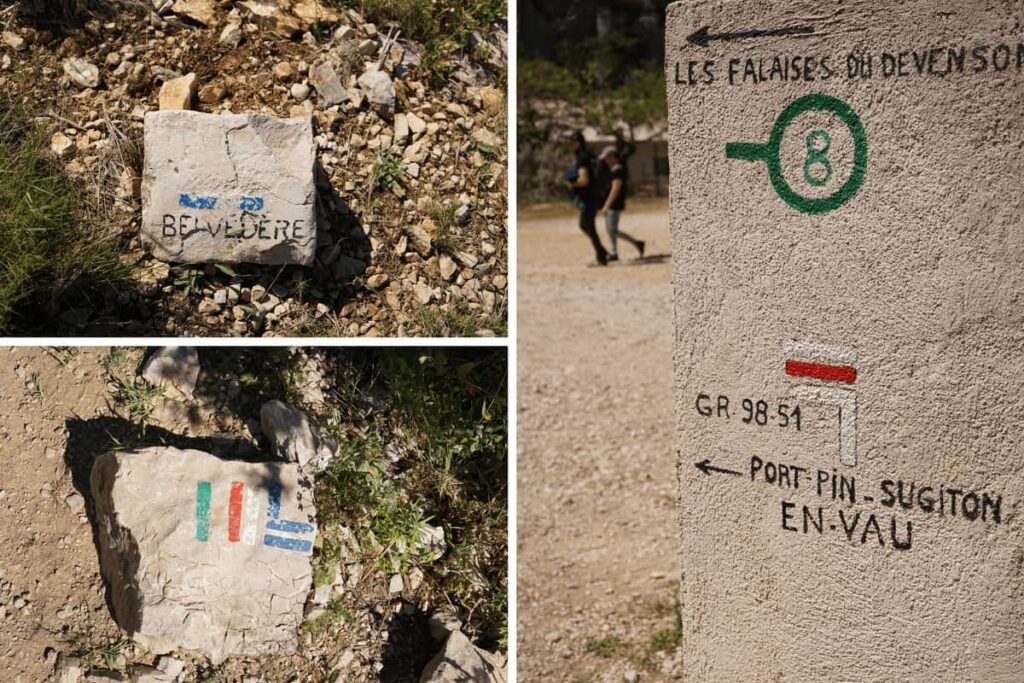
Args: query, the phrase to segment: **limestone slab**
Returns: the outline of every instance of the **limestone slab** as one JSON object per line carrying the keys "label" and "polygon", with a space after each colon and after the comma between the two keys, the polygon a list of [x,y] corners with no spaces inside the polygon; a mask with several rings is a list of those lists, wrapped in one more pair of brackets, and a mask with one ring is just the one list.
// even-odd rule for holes
{"label": "limestone slab", "polygon": [[216,663],[229,656],[293,652],[297,646],[304,604],[312,582],[311,557],[316,522],[311,490],[299,481],[297,465],[227,461],[201,451],[155,447],[129,452],[109,452],[96,459],[91,476],[101,571],[108,585],[114,620],[148,650],[160,654],[181,648],[202,653]]}
{"label": "limestone slab", "polygon": [[272,264],[311,264],[315,256],[316,236],[314,167],[316,154],[311,117],[280,119],[260,114],[210,114],[188,111],[160,111],[145,114],[145,160],[142,187],[143,207],[142,242],[159,259],[175,262],[248,262]]}
{"label": "limestone slab", "polygon": [[1020,188],[1024,157],[1024,41],[1017,2],[731,0],[676,3],[668,7],[667,63],[678,446],[683,679],[698,681],[1016,681],[1024,670],[1024,518],[1024,468],[1018,450],[1024,435],[1024,308],[1018,305],[1024,285],[1024,195]]}

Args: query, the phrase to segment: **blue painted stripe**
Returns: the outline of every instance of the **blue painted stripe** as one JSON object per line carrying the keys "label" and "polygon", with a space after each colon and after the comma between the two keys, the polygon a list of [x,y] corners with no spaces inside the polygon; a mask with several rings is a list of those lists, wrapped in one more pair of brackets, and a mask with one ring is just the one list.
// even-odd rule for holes
{"label": "blue painted stripe", "polygon": [[287,538],[269,534],[264,536],[264,545],[286,550],[307,553],[312,551],[312,542],[296,539]]}
{"label": "blue painted stripe", "polygon": [[267,523],[266,528],[270,530],[288,533],[303,534],[313,533],[314,529],[312,525],[306,523],[286,520],[272,520]]}
{"label": "blue painted stripe", "polygon": [[193,197],[188,194],[182,193],[179,198],[179,203],[181,207],[196,209],[214,209],[217,202],[217,198],[212,196],[208,197],[198,196]]}
{"label": "blue painted stripe", "polygon": [[264,199],[261,197],[254,197],[242,196],[240,204],[240,209],[243,211],[261,211],[264,207]]}
{"label": "blue painted stripe", "polygon": [[275,520],[280,517],[281,499],[282,488],[279,483],[275,483],[269,488],[267,514],[270,519]]}

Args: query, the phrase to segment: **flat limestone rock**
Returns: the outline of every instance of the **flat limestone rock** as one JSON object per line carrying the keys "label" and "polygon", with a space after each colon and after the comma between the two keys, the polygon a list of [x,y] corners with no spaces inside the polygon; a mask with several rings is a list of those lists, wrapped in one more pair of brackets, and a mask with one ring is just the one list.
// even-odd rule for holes
{"label": "flat limestone rock", "polygon": [[279,119],[260,114],[216,115],[190,111],[158,111],[145,115],[145,163],[142,184],[143,211],[142,242],[158,259],[174,262],[242,262],[310,265],[315,257],[316,235],[314,166],[316,161],[312,118]]}
{"label": "flat limestone rock", "polygon": [[153,447],[131,452],[109,452],[96,459],[91,476],[102,575],[109,585],[114,619],[142,645],[157,655],[180,649],[200,652],[217,664],[229,656],[295,652],[304,604],[312,582],[311,556],[316,524],[311,490],[299,483],[297,465],[227,461],[201,451]]}

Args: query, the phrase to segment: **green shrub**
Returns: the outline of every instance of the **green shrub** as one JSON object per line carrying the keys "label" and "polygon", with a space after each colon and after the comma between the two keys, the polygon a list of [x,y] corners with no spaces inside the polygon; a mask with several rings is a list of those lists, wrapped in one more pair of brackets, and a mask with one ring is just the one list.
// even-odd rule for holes
{"label": "green shrub", "polygon": [[42,127],[31,124],[14,104],[0,101],[0,244],[0,332],[10,332],[28,323],[54,317],[63,298],[75,294],[88,296],[97,290],[122,281],[127,277],[127,268],[120,263],[110,235],[98,226],[82,220],[79,210],[79,195],[72,183],[47,158],[46,134]]}

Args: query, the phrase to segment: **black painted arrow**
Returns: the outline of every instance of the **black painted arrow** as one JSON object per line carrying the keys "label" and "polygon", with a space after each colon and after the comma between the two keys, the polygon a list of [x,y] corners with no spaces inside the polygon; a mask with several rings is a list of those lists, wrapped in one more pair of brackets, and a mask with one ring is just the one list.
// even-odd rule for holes
{"label": "black painted arrow", "polygon": [[791,35],[812,34],[815,30],[813,26],[797,26],[765,30],[754,30],[714,34],[709,32],[710,27],[706,26],[687,36],[687,42],[705,47],[713,40],[721,40],[725,41],[751,38],[784,36]]}
{"label": "black painted arrow", "polygon": [[737,476],[743,476],[740,472],[722,468],[711,465],[709,458],[704,460],[695,464],[695,466],[709,476],[714,473],[719,473]]}

